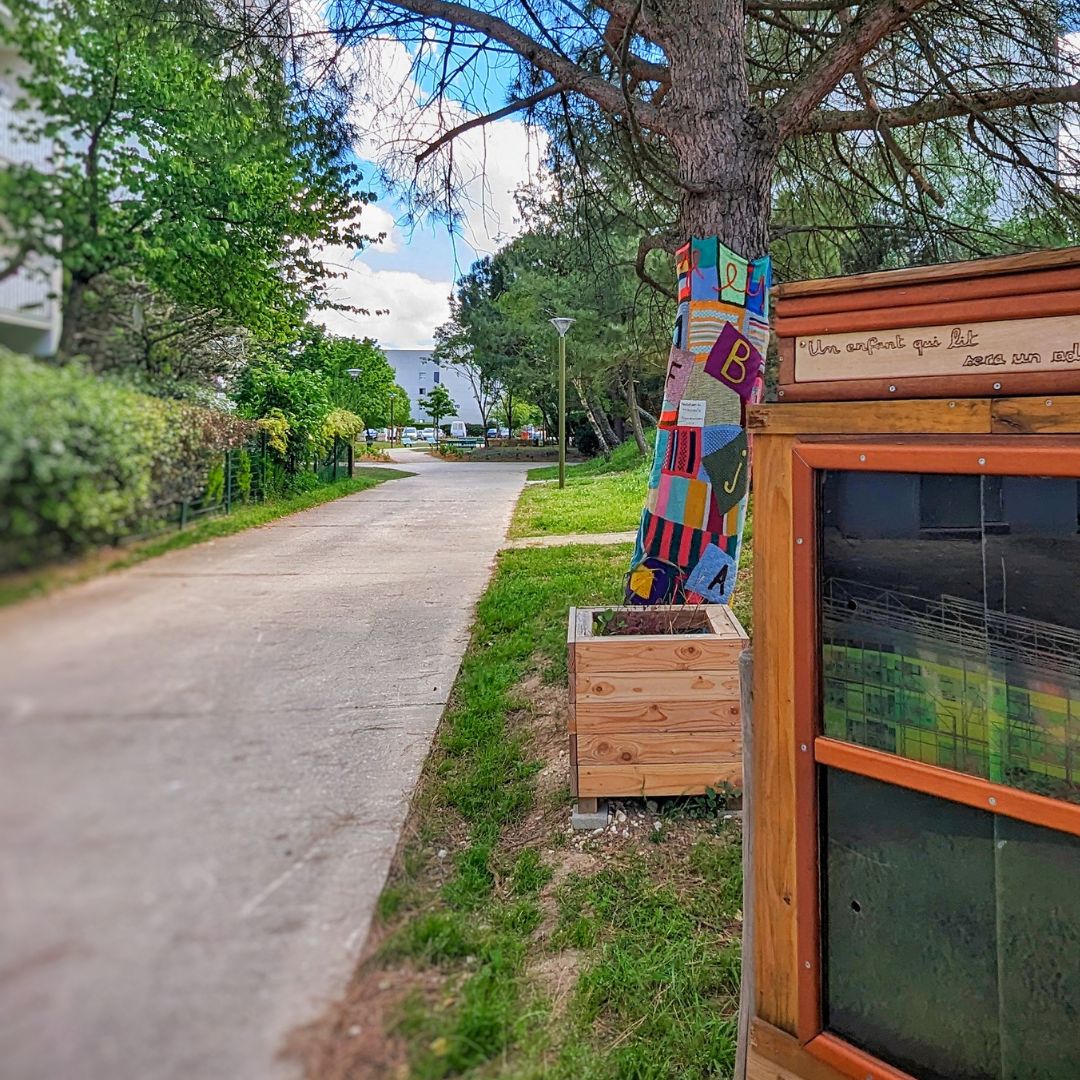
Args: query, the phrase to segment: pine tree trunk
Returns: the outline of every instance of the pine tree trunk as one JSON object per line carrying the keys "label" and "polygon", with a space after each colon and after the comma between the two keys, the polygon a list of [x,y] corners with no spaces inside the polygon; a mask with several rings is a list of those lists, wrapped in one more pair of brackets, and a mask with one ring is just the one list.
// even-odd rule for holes
{"label": "pine tree trunk", "polygon": [[[666,31],[672,36],[672,83],[667,106],[676,114],[678,131],[672,140],[678,163],[678,176],[683,185],[679,223],[681,239],[716,236],[734,252],[750,259],[768,252],[772,178],[779,144],[774,125],[762,110],[751,103],[744,49],[744,0],[681,0],[673,10],[665,12]],[[709,48],[701,47],[702,35],[708,35]]]}
{"label": "pine tree trunk", "polygon": [[607,442],[612,449],[620,444],[621,440],[614,430],[594,386],[589,380],[585,384],[586,393],[589,398],[590,409],[594,414]]}
{"label": "pine tree trunk", "polygon": [[612,447],[608,442],[593,410],[583,383],[582,379],[571,380],[591,426],[601,447],[601,451],[605,456],[610,454]]}
{"label": "pine tree trunk", "polygon": [[72,277],[65,291],[62,308],[62,329],[57,351],[59,358],[68,360],[74,353],[84,309],[84,302],[89,283],[81,278]]}
{"label": "pine tree trunk", "polygon": [[628,408],[629,419],[634,439],[640,452],[644,457],[648,452],[648,447],[645,438],[638,406],[635,382],[632,369],[627,368],[624,384],[624,393]]}

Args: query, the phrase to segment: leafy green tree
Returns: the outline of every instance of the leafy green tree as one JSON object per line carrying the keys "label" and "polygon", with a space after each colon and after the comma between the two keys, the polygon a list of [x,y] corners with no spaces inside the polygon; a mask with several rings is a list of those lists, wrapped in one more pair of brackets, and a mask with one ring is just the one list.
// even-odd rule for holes
{"label": "leafy green tree", "polygon": [[266,426],[272,448],[277,451],[289,473],[297,473],[322,445],[325,422],[333,407],[330,384],[324,373],[303,368],[291,368],[277,358],[267,355],[249,364],[240,376],[236,396],[240,415],[251,419],[271,421]]}
{"label": "leafy green tree", "polygon": [[394,372],[385,355],[370,338],[358,339],[336,336],[315,325],[309,324],[303,328],[299,342],[285,351],[292,367],[318,372],[325,377],[331,402],[363,417],[366,427],[378,427],[387,424],[389,416],[389,395],[394,386]]}
{"label": "leafy green tree", "polygon": [[253,42],[241,53],[223,57],[211,39],[165,0],[149,13],[141,0],[20,0],[0,22],[0,39],[30,66],[19,80],[17,133],[29,142],[56,148],[47,172],[24,164],[0,168],[0,244],[14,255],[0,266],[0,279],[15,272],[34,256],[58,254],[63,265],[65,330],[60,353],[70,355],[82,324],[87,291],[106,275],[145,283],[182,305],[218,313],[221,320],[271,340],[287,338],[309,307],[328,305],[328,271],[318,256],[319,244],[359,246],[358,211],[372,197],[361,190],[345,132],[332,116],[292,92],[280,55]]}
{"label": "leafy green tree", "polygon": [[460,304],[456,298],[451,298],[452,319],[436,329],[435,336],[436,345],[433,355],[443,367],[459,373],[469,385],[481,417],[481,425],[486,433],[490,419],[503,396],[503,388],[500,382],[490,353],[477,353],[474,349],[468,332],[460,321]]}
{"label": "leafy green tree", "polygon": [[388,396],[388,408],[387,425],[396,431],[406,426],[415,425],[411,415],[411,402],[408,392],[396,382],[391,388]]}
{"label": "leafy green tree", "polygon": [[439,384],[434,387],[424,400],[421,407],[433,420],[435,431],[436,443],[438,443],[440,430],[439,424],[443,417],[456,415],[457,406],[443,385]]}

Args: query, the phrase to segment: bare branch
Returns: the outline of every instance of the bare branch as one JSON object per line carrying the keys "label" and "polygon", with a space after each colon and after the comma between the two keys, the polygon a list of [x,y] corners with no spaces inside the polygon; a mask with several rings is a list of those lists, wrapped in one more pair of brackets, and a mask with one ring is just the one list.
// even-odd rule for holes
{"label": "bare branch", "polygon": [[[583,94],[609,115],[622,116],[627,112],[627,102],[621,88],[584,69],[567,57],[541,44],[527,34],[500,18],[451,0],[399,0],[398,6],[415,14],[473,30],[507,46],[541,70],[546,72],[565,88]],[[665,128],[659,109],[647,102],[637,100],[633,105],[637,121],[641,126],[663,132]]]}
{"label": "bare branch", "polygon": [[416,164],[419,165],[443,146],[457,137],[472,129],[491,123],[522,110],[527,109],[567,89],[559,83],[525,97],[512,101],[502,108],[487,114],[475,117],[449,130],[438,137],[416,156]]}
{"label": "bare branch", "polygon": [[850,24],[816,60],[807,64],[788,92],[772,108],[780,140],[803,132],[808,119],[823,101],[835,88],[843,76],[853,70],[860,60],[885,38],[905,24],[915,12],[930,0],[872,0],[861,8]]}
{"label": "bare branch", "polygon": [[1080,83],[1057,87],[1027,87],[1011,90],[984,90],[962,95],[928,100],[909,106],[883,109],[876,113],[872,110],[820,110],[811,114],[800,129],[800,134],[868,130],[873,129],[879,119],[892,128],[918,125],[942,119],[983,112],[1024,107],[1080,102]]}

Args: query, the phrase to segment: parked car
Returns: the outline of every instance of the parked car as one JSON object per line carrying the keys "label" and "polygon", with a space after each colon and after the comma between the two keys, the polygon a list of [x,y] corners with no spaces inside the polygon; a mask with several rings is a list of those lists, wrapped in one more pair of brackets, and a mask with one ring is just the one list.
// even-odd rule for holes
{"label": "parked car", "polygon": [[450,422],[450,438],[463,439],[467,437],[467,428],[465,422],[458,420]]}
{"label": "parked car", "polygon": [[374,441],[380,439],[380,432],[376,429],[370,428],[364,430],[364,436],[365,440]]}
{"label": "parked car", "polygon": [[425,430],[421,436],[421,440],[426,443],[431,445],[435,445],[437,441],[436,433],[432,430]]}
{"label": "parked car", "polygon": [[416,427],[410,426],[402,428],[401,436],[402,440],[416,441],[418,437],[418,432]]}
{"label": "parked car", "polygon": [[499,429],[496,427],[487,428],[486,435],[487,438],[494,438],[499,437]]}

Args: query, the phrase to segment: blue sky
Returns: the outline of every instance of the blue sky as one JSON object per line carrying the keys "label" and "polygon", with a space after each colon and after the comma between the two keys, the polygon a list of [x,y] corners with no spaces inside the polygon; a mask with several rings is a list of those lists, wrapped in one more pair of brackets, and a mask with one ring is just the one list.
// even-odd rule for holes
{"label": "blue sky", "polygon": [[[365,174],[365,185],[380,194],[377,203],[365,209],[360,221],[368,232],[388,231],[388,242],[365,249],[354,257],[343,251],[331,252],[329,260],[348,274],[337,292],[344,302],[368,308],[389,308],[389,315],[367,317],[329,312],[323,321],[335,332],[376,338],[383,346],[395,348],[425,347],[431,343],[434,329],[448,317],[448,298],[454,283],[480,255],[490,253],[520,230],[512,190],[536,174],[543,162],[538,136],[513,117],[471,131],[454,143],[453,159],[465,200],[465,220],[453,236],[445,223],[431,218],[406,224],[403,204],[381,182],[375,162],[404,182],[412,179],[414,155],[436,133],[504,105],[517,72],[516,64],[505,58],[475,67],[454,82],[451,102],[438,111],[431,94],[446,57],[436,43],[418,52],[390,39],[368,44],[357,62],[363,64],[366,99],[357,105],[355,119],[361,133],[357,153]],[[437,167],[422,179],[438,183]],[[462,52],[459,47],[450,61],[451,69]]]}

